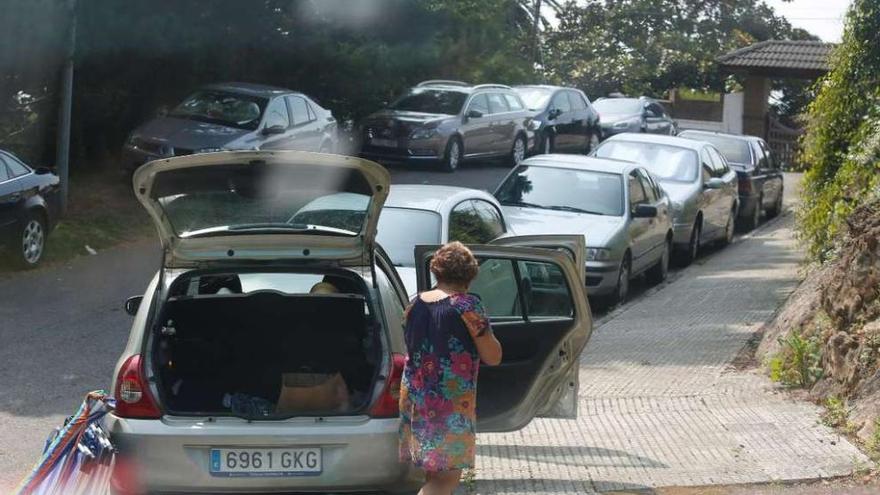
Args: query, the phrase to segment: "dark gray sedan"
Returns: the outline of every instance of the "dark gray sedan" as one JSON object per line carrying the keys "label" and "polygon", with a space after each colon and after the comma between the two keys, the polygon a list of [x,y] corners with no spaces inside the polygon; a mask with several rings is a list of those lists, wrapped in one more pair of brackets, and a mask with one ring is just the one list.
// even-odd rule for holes
{"label": "dark gray sedan", "polygon": [[188,97],[168,114],[151,120],[132,131],[123,149],[123,166],[130,171],[144,163],[153,159],[229,150],[295,150],[333,153],[337,147],[337,123],[331,112],[304,94],[281,88],[247,83],[225,83],[205,86]]}
{"label": "dark gray sedan", "polygon": [[660,103],[648,97],[629,98],[625,97],[614,97],[612,98],[600,98],[593,102],[593,107],[598,111],[603,137],[607,137],[624,132],[636,132],[654,134],[675,135],[677,131],[676,123]]}
{"label": "dark gray sedan", "polygon": [[776,217],[782,209],[783,195],[783,174],[765,141],[759,137],[687,130],[681,133],[680,137],[704,141],[712,144],[722,153],[737,174],[740,203],[739,219],[744,230],[752,230],[759,225],[762,214],[766,213],[768,218]]}
{"label": "dark gray sedan", "polygon": [[600,157],[634,161],[642,165],[654,175],[671,199],[674,217],[674,242],[684,264],[690,263],[697,255],[702,244],[711,241],[725,244],[732,241],[739,204],[736,176],[718,150],[709,143],[676,137],[628,133],[614,136],[601,144],[594,155]]}

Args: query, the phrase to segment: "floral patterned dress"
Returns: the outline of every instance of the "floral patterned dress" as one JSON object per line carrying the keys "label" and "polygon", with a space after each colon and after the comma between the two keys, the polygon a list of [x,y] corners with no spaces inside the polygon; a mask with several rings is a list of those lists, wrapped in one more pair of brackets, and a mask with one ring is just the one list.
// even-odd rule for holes
{"label": "floral patterned dress", "polygon": [[418,295],[406,311],[405,338],[408,353],[401,384],[400,410],[401,414],[400,439],[400,459],[431,472],[473,468],[475,456],[476,389],[479,364],[479,356],[473,338],[491,331],[487,317],[477,296],[466,294],[455,294],[434,302],[425,302]]}

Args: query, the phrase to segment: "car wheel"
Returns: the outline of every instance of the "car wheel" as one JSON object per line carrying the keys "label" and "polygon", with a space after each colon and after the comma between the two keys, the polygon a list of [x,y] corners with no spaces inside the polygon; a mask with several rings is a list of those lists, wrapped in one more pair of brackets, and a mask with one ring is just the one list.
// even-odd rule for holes
{"label": "car wheel", "polygon": [[595,132],[591,132],[588,141],[588,147],[584,154],[589,154],[596,150],[600,142],[599,135]]}
{"label": "car wheel", "polygon": [[442,162],[442,168],[445,172],[452,173],[459,167],[463,154],[460,140],[456,137],[452,137],[447,145],[445,156]]}
{"label": "car wheel", "polygon": [[736,211],[735,207],[731,209],[725,228],[723,237],[718,240],[718,245],[722,246],[726,246],[732,243],[734,237],[735,227]]}
{"label": "car wheel", "polygon": [[684,266],[690,265],[697,257],[700,249],[702,231],[701,226],[701,222],[698,220],[692,229],[692,233],[688,244],[685,250],[681,253],[680,260],[681,264]]}
{"label": "car wheel", "polygon": [[781,213],[783,206],[783,189],[780,189],[776,200],[771,208],[766,211],[767,218],[773,218],[777,216]]}
{"label": "car wheel", "polygon": [[647,277],[652,284],[659,284],[667,280],[671,253],[673,248],[671,238],[667,240],[667,241],[662,254],[660,258],[656,264],[648,270]]}
{"label": "car wheel", "polygon": [[22,224],[18,236],[19,241],[16,253],[16,260],[18,265],[24,268],[32,268],[38,265],[43,255],[45,246],[46,234],[46,224],[39,214],[29,213]]}
{"label": "car wheel", "polygon": [[517,165],[525,159],[526,147],[526,143],[524,137],[521,135],[517,135],[515,139],[512,147],[510,159],[515,167]]}

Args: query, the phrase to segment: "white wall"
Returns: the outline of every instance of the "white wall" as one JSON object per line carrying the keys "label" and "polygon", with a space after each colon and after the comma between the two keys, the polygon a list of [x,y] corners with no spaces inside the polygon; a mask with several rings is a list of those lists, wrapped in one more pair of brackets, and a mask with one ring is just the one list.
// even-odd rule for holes
{"label": "white wall", "polygon": [[743,130],[743,122],[744,100],[743,93],[733,93],[724,95],[723,105],[722,122],[712,121],[681,119],[676,119],[680,130],[700,130],[722,132],[736,134],[742,134]]}

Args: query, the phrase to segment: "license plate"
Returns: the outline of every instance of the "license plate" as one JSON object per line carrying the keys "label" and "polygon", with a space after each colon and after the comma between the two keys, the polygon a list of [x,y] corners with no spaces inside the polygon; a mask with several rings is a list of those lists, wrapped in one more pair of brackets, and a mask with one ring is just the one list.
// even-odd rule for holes
{"label": "license plate", "polygon": [[375,146],[386,147],[391,147],[393,148],[398,146],[397,140],[391,139],[386,139],[374,138],[370,140],[371,144]]}
{"label": "license plate", "polygon": [[305,447],[301,448],[253,448],[231,449],[211,449],[210,472],[212,476],[240,477],[255,476],[310,476],[319,475],[322,471],[322,452],[320,448]]}

